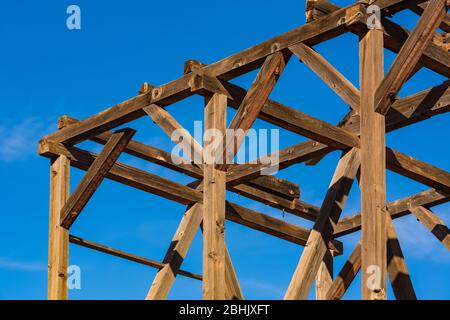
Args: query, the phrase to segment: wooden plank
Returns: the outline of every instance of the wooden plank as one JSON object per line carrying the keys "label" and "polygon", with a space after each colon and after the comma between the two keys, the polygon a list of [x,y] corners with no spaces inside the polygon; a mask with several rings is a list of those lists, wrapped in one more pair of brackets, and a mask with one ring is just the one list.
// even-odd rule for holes
{"label": "wooden plank", "polygon": [[200,224],[203,218],[203,206],[200,204],[196,204],[188,208],[182,219],[163,260],[164,267],[159,270],[155,278],[147,295],[146,300],[165,300],[171,289],[183,261],[200,226]]}
{"label": "wooden plank", "polygon": [[309,236],[307,244],[303,252],[288,289],[285,295],[285,300],[303,299],[307,299],[312,283],[327,250],[327,244],[332,237],[334,225],[338,222],[341,213],[345,204],[352,185],[360,166],[359,153],[358,149],[354,148],[349,151],[344,153],[338,164],[330,185],[324,200],[317,220]]}
{"label": "wooden plank", "polygon": [[[69,239],[70,243],[87,248],[110,255],[127,260],[131,261],[154,268],[160,270],[164,268],[165,264],[149,259],[106,246],[96,243],[92,241],[86,240],[76,236],[70,235]],[[202,276],[191,272],[186,271],[179,269],[176,274],[189,278],[202,281]]]}
{"label": "wooden plank", "polygon": [[[360,112],[361,168],[360,187],[361,191],[362,227],[362,300],[386,300],[386,216],[384,211],[386,207],[386,171],[385,120],[383,116],[375,112],[374,103],[375,92],[383,78],[384,71],[383,34],[381,30],[371,30],[360,37],[360,61],[361,103]],[[378,274],[373,275],[374,271]]]}
{"label": "wooden plank", "polygon": [[316,300],[326,300],[328,292],[333,282],[333,253],[329,250],[327,250],[322,262],[321,263],[318,270],[315,281],[316,286]]}
{"label": "wooden plank", "polygon": [[[432,189],[390,203],[386,206],[393,220],[410,214],[409,207],[411,206],[421,206],[430,207],[442,204],[450,201],[450,196],[436,190]],[[352,216],[347,217],[340,220],[335,229],[334,237],[336,238],[356,232],[361,229],[361,214],[357,214]]]}
{"label": "wooden plank", "polygon": [[265,103],[269,97],[290,58],[290,53],[277,52],[267,57],[257,76],[240,105],[229,126],[226,138],[224,140],[226,143],[222,154],[217,155],[220,159],[219,168],[225,172],[229,164],[233,163],[233,160],[247,134],[248,130],[252,127]]}
{"label": "wooden plank", "polygon": [[434,213],[430,210],[422,206],[414,206],[410,205],[410,210],[423,225],[429,230],[430,230],[437,239],[444,244],[447,249],[450,250],[450,236],[449,229],[441,219]]}
{"label": "wooden plank", "polygon": [[333,282],[327,294],[326,300],[341,300],[347,290],[357,275],[361,267],[361,241],[359,241],[355,247],[355,248],[344,265],[336,278]]}
{"label": "wooden plank", "polygon": [[377,89],[375,96],[375,107],[376,111],[382,114],[386,114],[400,89],[406,81],[423,54],[429,43],[432,39],[435,31],[443,19],[447,12],[445,0],[431,0],[418,22],[416,26],[404,44],[402,48],[392,64],[388,72]]}
{"label": "wooden plank", "polygon": [[222,139],[226,130],[226,120],[227,96],[220,94],[214,94],[210,99],[206,99],[205,113],[205,131],[212,130],[217,130],[220,136],[209,139],[205,138],[205,146],[203,151],[203,155],[205,162],[204,167],[203,200],[203,229],[204,233],[203,250],[203,271],[204,275],[203,286],[203,300],[225,300],[225,294],[225,211],[226,173],[219,169],[215,169],[217,164],[216,159],[217,155],[223,153],[224,147],[224,142]]}
{"label": "wooden plank", "polygon": [[[137,169],[121,163],[116,163],[106,176],[106,178],[143,191],[148,192],[179,203],[189,205],[198,202],[203,203],[203,198],[202,193],[189,187],[174,182],[142,170]],[[305,245],[307,239],[310,231],[285,222],[240,206],[229,202],[227,206],[226,218],[231,221],[280,238],[301,245]],[[96,154],[85,151],[75,147],[67,147],[63,145],[49,142],[45,144],[41,144],[41,152],[51,159],[60,155],[66,155],[71,161],[71,165],[79,169],[87,171],[97,156]],[[332,248],[338,255],[342,250],[342,243],[338,242],[333,242]]]}
{"label": "wooden plank", "polygon": [[[337,11],[324,18],[302,26],[217,62],[202,68],[204,74],[224,80],[228,80],[256,69],[263,64],[267,56],[283,50],[296,43],[305,42],[310,46],[347,32],[348,27],[364,19],[364,7],[360,4],[355,4]],[[144,115],[142,108],[152,104],[157,104],[163,107],[181,100],[192,95],[190,84],[192,74],[186,74],[180,78],[164,85],[154,88],[152,92],[140,95],[90,117],[75,125],[44,137],[44,141],[49,141],[74,144],[138,118]]]}
{"label": "wooden plank", "polygon": [[397,300],[417,300],[408,269],[406,263],[391,216],[387,213],[387,269],[393,291]]}
{"label": "wooden plank", "polygon": [[112,168],[122,152],[135,133],[135,131],[130,129],[126,129],[117,132],[112,136],[102,151],[92,164],[86,174],[82,179],[75,190],[65,204],[61,212],[61,226],[67,229],[69,229],[78,217],[103,180],[108,171]]}
{"label": "wooden plank", "polygon": [[52,161],[50,169],[50,207],[49,230],[48,265],[48,300],[68,300],[68,289],[67,282],[68,276],[67,272],[68,267],[69,237],[68,231],[60,226],[61,210],[65,203],[69,197],[70,189],[70,161],[65,155],[61,155]]}
{"label": "wooden plank", "polygon": [[200,166],[203,162],[202,148],[200,144],[190,135],[188,131],[183,128],[166,110],[156,105],[151,105],[143,109],[162,130],[166,133],[168,137],[172,139],[175,131],[180,135],[179,140],[174,143],[179,145],[192,162]]}
{"label": "wooden plank", "polygon": [[299,43],[288,48],[314,72],[333,90],[347,103],[348,103],[353,110],[359,111],[360,101],[360,94],[358,89],[349,81],[333,66],[322,56],[316,51],[310,47],[302,43]]}
{"label": "wooden plank", "polygon": [[410,156],[389,148],[386,149],[386,155],[388,169],[392,171],[436,189],[450,195],[450,173],[444,170],[431,165],[416,159]]}

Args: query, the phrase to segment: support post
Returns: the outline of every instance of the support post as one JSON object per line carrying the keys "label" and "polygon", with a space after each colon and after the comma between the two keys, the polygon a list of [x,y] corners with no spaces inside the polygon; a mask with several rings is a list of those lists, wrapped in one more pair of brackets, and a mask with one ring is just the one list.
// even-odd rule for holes
{"label": "support post", "polygon": [[68,262],[69,235],[67,230],[60,226],[61,210],[69,197],[70,187],[70,161],[66,156],[62,155],[52,161],[50,169],[50,201],[49,236],[48,271],[48,300],[68,300],[67,274]]}
{"label": "support post", "polygon": [[386,186],[385,178],[386,172],[385,123],[385,117],[375,112],[375,92],[383,77],[384,71],[383,32],[379,30],[370,30],[360,36],[360,72],[361,92],[360,121],[361,145],[361,177],[360,181],[362,213],[362,300],[386,300],[386,271],[387,267],[386,256],[386,196],[385,192]]}
{"label": "support post", "polygon": [[220,93],[216,93],[211,97],[206,99],[205,116],[205,141],[204,158],[205,162],[204,167],[204,195],[203,200],[204,204],[203,219],[204,234],[203,251],[203,296],[204,300],[224,300],[226,295],[225,262],[226,251],[225,244],[225,201],[226,179],[226,172],[217,168],[216,155],[223,154],[224,146],[224,142],[222,138],[226,130],[226,118],[227,96]]}

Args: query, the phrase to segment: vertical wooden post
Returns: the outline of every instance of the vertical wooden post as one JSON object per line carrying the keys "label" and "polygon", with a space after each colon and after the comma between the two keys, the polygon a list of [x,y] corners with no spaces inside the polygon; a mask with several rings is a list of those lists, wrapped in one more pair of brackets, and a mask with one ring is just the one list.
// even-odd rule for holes
{"label": "vertical wooden post", "polygon": [[60,226],[61,210],[69,197],[70,189],[70,160],[65,156],[61,156],[52,161],[50,171],[50,204],[49,239],[48,268],[48,300],[68,300],[67,278],[68,258],[69,235],[68,231]]}
{"label": "vertical wooden post", "polygon": [[222,139],[226,130],[226,119],[227,97],[219,93],[215,93],[211,98],[207,98],[205,110],[205,135],[209,129],[217,130],[212,139],[205,138],[204,163],[204,202],[203,223],[204,231],[203,254],[203,296],[204,300],[224,300],[226,291],[225,284],[225,257],[226,253],[225,246],[225,201],[226,173],[218,169],[215,162],[217,155],[224,152],[224,140],[217,146],[217,139]]}
{"label": "vertical wooden post", "polygon": [[362,300],[386,300],[386,271],[387,267],[386,238],[386,184],[385,180],[386,170],[385,131],[385,117],[375,112],[375,93],[383,78],[384,73],[383,32],[379,30],[369,30],[360,37],[360,66],[361,100],[360,114],[361,118],[361,177],[360,182],[362,201],[361,199],[362,211]]}
{"label": "vertical wooden post", "polygon": [[327,300],[327,294],[330,288],[333,283],[333,254],[332,250],[328,250],[326,253],[317,273],[316,278],[316,300]]}

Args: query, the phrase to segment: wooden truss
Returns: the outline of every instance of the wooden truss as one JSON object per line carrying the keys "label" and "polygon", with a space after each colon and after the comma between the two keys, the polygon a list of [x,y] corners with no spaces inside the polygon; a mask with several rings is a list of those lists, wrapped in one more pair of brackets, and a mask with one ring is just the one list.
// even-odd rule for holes
{"label": "wooden truss", "polygon": [[[51,159],[48,299],[67,299],[68,242],[149,266],[159,270],[150,288],[146,299],[166,299],[178,274],[203,281],[203,298],[208,299],[244,299],[225,241],[225,219],[305,247],[284,299],[306,299],[315,279],[317,299],[340,299],[358,272],[362,270],[362,299],[386,300],[386,282],[389,277],[396,299],[417,299],[393,223],[395,219],[412,213],[450,250],[449,230],[430,208],[450,200],[450,173],[386,146],[385,134],[450,111],[450,81],[405,98],[397,97],[401,87],[420,68],[428,68],[446,77],[450,76],[448,0],[375,0],[368,3],[361,2],[342,8],[323,0],[307,0],[307,24],[253,47],[209,65],[192,60],[185,63],[184,76],[157,88],[145,83],[137,96],[81,121],[65,116],[60,119],[58,131],[43,138],[38,146],[40,154]],[[328,153],[339,151],[341,155],[327,193],[320,208],[300,200],[299,186],[289,181],[261,174],[268,163],[262,159],[256,164],[178,164],[166,151],[132,140],[135,130],[109,131],[146,115],[169,136],[182,126],[167,112],[166,107],[194,95],[205,97],[204,115],[205,127],[226,132],[226,106],[238,109],[228,128],[239,130],[245,134],[229,137],[210,154],[185,129],[183,138],[191,142],[185,149],[203,161],[206,157],[231,159],[235,156],[247,132],[258,118],[312,140],[278,151],[279,167],[283,169],[299,163],[316,164]],[[69,234],[69,230],[97,188],[105,178],[142,190],[185,205],[186,210],[162,263],[110,248]],[[292,57],[298,58],[313,71],[350,106],[349,114],[336,126],[268,98]],[[360,84],[358,89],[312,47],[348,31],[359,36]],[[225,200],[227,190],[314,222],[314,227],[309,230]],[[427,186],[430,190],[390,203],[386,203],[386,168]],[[197,183],[184,185],[116,161],[123,152],[195,178]],[[200,229],[203,234],[203,276],[180,269],[195,235]],[[361,239],[336,277],[333,273],[333,257],[342,254],[343,246],[338,237],[362,230]],[[355,180],[361,189],[361,214],[344,218],[340,216]],[[388,18],[396,12],[409,9],[421,16],[416,26],[411,33]],[[248,91],[230,82],[236,77],[258,69],[259,73]],[[381,29],[368,29],[368,5],[377,5],[381,10]],[[69,172],[71,166],[88,171],[75,190],[69,194]],[[87,139],[105,146],[99,155],[74,146]],[[398,54],[386,75],[384,71],[384,47]],[[378,277],[373,282],[374,271]]]}

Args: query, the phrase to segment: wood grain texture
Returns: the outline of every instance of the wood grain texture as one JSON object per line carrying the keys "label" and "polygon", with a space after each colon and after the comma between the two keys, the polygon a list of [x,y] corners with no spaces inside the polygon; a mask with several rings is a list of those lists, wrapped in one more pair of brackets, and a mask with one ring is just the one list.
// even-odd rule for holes
{"label": "wood grain texture", "polygon": [[327,300],[327,294],[333,282],[333,254],[331,250],[327,250],[323,259],[319,267],[315,280],[316,300]]}
{"label": "wood grain texture", "polygon": [[[384,70],[383,33],[379,30],[370,30],[360,37],[360,68],[361,96],[360,119],[361,159],[361,174],[360,179],[362,218],[362,300],[386,300],[386,203],[386,157],[385,134],[385,117],[375,112],[374,99],[376,90],[383,78]],[[375,276],[375,279],[371,285],[368,284]],[[374,276],[371,272],[379,272]]]}
{"label": "wood grain texture", "polygon": [[[206,99],[204,112],[205,124],[205,131],[212,130],[217,130],[219,135],[214,138],[205,139],[205,143],[203,152],[205,161],[204,170],[203,197],[203,232],[204,236],[203,247],[203,272],[204,276],[203,285],[203,300],[225,300],[225,276],[226,272],[225,267],[225,212],[226,172],[216,168],[217,162],[215,161],[218,154],[223,153],[224,147],[224,142],[222,139],[226,130],[226,120],[227,98],[224,94],[214,94],[210,99]],[[205,151],[212,149],[209,153]]]}
{"label": "wood grain texture", "polygon": [[50,205],[49,228],[48,266],[48,300],[68,300],[68,292],[67,281],[68,277],[67,270],[68,266],[69,236],[68,231],[60,226],[61,210],[69,197],[70,189],[70,161],[65,155],[61,155],[52,161],[50,169]]}

